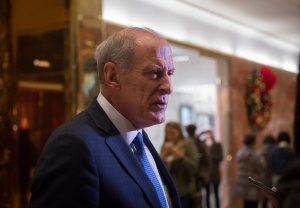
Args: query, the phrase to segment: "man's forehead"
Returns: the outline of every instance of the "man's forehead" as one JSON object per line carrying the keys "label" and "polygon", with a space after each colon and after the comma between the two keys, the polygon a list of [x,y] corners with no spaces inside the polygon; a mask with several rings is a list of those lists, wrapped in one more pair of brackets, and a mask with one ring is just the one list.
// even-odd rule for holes
{"label": "man's forehead", "polygon": [[166,40],[155,37],[141,37],[136,40],[136,47],[142,49],[152,51],[156,51],[156,53],[163,53],[166,55],[172,55],[172,51],[170,46],[168,42]]}

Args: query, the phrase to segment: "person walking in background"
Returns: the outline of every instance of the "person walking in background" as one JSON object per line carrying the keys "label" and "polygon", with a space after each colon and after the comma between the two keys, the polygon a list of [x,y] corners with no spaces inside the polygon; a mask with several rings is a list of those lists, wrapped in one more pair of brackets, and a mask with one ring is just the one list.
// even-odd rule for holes
{"label": "person walking in background", "polygon": [[[268,135],[264,137],[263,144],[259,152],[259,156],[262,162],[261,177],[261,182],[265,184],[266,186],[271,187],[272,187],[272,173],[270,165],[270,160],[269,160],[271,152],[274,147],[276,142],[274,137],[272,135]],[[263,203],[263,208],[268,208],[268,199],[265,197],[264,196]]]}
{"label": "person walking in background", "polygon": [[255,145],[256,139],[255,135],[251,134],[247,134],[244,138],[242,147],[238,151],[236,156],[237,166],[237,173],[236,180],[235,195],[242,198],[244,203],[244,208],[257,208],[259,201],[261,198],[261,194],[259,189],[248,181],[248,177],[250,176],[257,180],[261,180],[261,174],[263,165],[259,155],[258,154],[255,149]]}
{"label": "person walking in background", "polygon": [[219,187],[221,179],[220,174],[220,164],[223,159],[223,152],[221,144],[220,144],[216,142],[212,131],[211,130],[207,130],[202,132],[199,136],[204,143],[205,143],[205,147],[207,156],[207,163],[206,161],[207,167],[203,172],[204,182],[206,193],[206,208],[210,208],[210,199],[211,189],[213,189],[213,191],[215,202],[215,207],[218,208],[220,207],[219,192]]}
{"label": "person walking in background", "polygon": [[161,157],[165,162],[170,171],[171,175],[174,180],[176,186],[180,196],[181,204],[183,208],[194,208],[193,200],[193,196],[196,192],[195,177],[196,172],[198,163],[197,160],[198,159],[196,146],[192,140],[188,140],[184,138],[180,123],[174,122],[168,122],[165,127],[165,136],[163,144],[160,153]]}
{"label": "person walking in background", "polygon": [[100,93],[85,110],[55,130],[48,140],[41,154],[36,167],[31,188],[32,194],[30,208],[94,208],[121,207],[140,208],[145,207],[180,208],[180,201],[173,180],[143,128],[165,122],[165,113],[170,95],[172,91],[172,82],[171,77],[174,71],[171,48],[167,41],[154,31],[146,28],[131,27],[122,30],[111,36],[97,47],[95,54],[97,65],[100,87]]}
{"label": "person walking in background", "polygon": [[273,177],[272,176],[273,186],[276,186],[278,181],[286,168],[290,162],[294,159],[295,155],[294,156],[294,151],[290,148],[290,144],[291,140],[290,135],[286,132],[284,131],[280,131],[277,137],[276,143],[277,143],[276,147],[273,148],[270,154],[270,165]]}
{"label": "person walking in background", "polygon": [[191,124],[186,126],[186,131],[188,135],[188,140],[189,140],[193,141],[198,151],[198,165],[196,175],[196,195],[194,196],[194,200],[197,208],[201,208],[202,206],[202,188],[204,188],[204,173],[206,170],[208,166],[208,161],[207,154],[205,146],[205,143],[198,138],[196,134],[197,127],[193,124]]}

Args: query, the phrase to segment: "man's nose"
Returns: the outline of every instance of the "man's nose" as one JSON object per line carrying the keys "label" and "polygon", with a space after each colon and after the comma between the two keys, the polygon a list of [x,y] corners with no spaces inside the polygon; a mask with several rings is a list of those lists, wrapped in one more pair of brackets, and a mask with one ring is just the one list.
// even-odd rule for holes
{"label": "man's nose", "polygon": [[173,91],[173,84],[170,76],[166,76],[160,81],[162,81],[160,85],[160,89],[159,90],[164,94],[171,94]]}

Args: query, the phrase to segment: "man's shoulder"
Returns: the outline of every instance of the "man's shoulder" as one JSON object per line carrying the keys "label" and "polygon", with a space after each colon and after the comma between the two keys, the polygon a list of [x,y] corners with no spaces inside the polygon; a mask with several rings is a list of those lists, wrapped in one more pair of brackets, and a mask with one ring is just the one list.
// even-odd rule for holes
{"label": "man's shoulder", "polygon": [[87,110],[85,110],[80,113],[76,115],[70,119],[66,121],[56,129],[55,129],[54,133],[57,132],[67,131],[72,132],[77,132],[82,130],[82,128],[86,128],[86,126],[90,126],[92,124],[90,119],[86,111]]}
{"label": "man's shoulder", "polygon": [[48,140],[48,141],[52,141],[58,139],[68,139],[72,137],[72,138],[82,140],[86,142],[87,142],[93,138],[97,138],[102,136],[100,135],[104,136],[104,133],[98,128],[97,127],[93,121],[89,116],[86,111],[82,111],[82,112],[72,118],[61,125],[53,131]]}

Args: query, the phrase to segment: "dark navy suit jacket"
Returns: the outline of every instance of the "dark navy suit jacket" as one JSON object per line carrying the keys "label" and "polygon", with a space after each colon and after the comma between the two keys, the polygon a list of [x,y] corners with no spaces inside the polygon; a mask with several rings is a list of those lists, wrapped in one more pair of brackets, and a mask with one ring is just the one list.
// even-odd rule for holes
{"label": "dark navy suit jacket", "polygon": [[[30,206],[32,208],[97,208],[101,207],[114,208],[141,208],[148,207],[159,208],[160,204],[159,200],[154,189],[138,161],[116,128],[109,119],[95,98],[91,105],[85,110],[71,120],[67,122],[54,131],[44,148],[37,164],[31,187],[32,195]],[[143,132],[145,143],[153,156],[163,181],[167,186],[172,202],[174,208],[180,207],[179,199],[173,182],[167,170],[145,132]]]}

